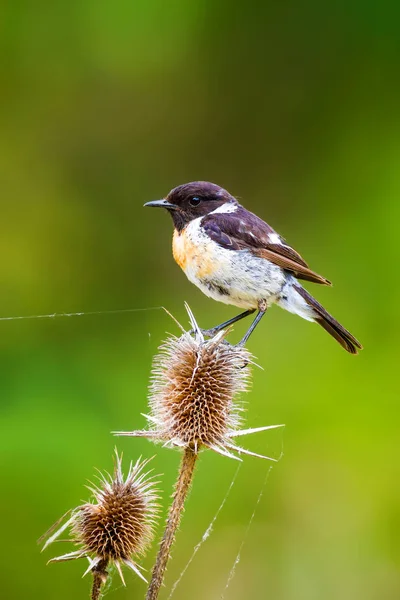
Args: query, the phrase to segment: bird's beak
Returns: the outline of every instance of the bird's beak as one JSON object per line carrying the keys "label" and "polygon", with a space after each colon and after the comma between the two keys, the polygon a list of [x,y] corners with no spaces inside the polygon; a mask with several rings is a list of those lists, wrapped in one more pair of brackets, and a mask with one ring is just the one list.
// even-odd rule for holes
{"label": "bird's beak", "polygon": [[143,206],[148,207],[160,207],[165,208],[171,210],[176,210],[178,207],[174,204],[169,202],[165,199],[159,199],[161,200],[156,200],[148,202]]}

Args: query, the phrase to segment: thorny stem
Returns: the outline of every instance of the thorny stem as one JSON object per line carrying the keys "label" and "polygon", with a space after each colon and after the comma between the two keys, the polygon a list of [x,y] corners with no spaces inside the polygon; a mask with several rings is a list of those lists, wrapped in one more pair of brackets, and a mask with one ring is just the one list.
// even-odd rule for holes
{"label": "thorny stem", "polygon": [[102,559],[96,566],[92,571],[93,575],[93,581],[91,593],[91,600],[99,600],[101,596],[101,589],[103,585],[106,581],[108,574],[106,568],[108,563],[108,559]]}
{"label": "thorny stem", "polygon": [[152,573],[150,584],[146,596],[146,600],[157,600],[163,580],[166,566],[170,556],[170,552],[175,536],[176,531],[179,525],[185,502],[193,477],[194,469],[198,454],[190,447],[185,448],[181,463],[178,479],[176,483],[173,498],[168,517],[166,526]]}

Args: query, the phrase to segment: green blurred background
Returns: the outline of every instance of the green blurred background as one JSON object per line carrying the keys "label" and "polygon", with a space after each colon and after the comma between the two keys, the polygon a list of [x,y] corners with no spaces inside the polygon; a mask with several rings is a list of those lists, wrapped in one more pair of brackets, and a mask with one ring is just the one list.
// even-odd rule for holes
{"label": "green blurred background", "polygon": [[[246,419],[248,426],[286,422],[286,429],[246,439],[247,448],[285,457],[273,468],[244,544],[233,582],[225,594],[225,599],[328,600],[390,600],[400,597],[400,529],[398,369],[400,98],[399,3],[302,1],[298,2],[125,1],[15,2],[0,8],[0,43],[3,59],[0,69],[1,268],[1,317],[165,306],[184,324],[188,323],[183,304],[187,300],[204,328],[233,316],[236,309],[212,302],[192,286],[174,263],[170,252],[172,228],[168,214],[142,209],[143,202],[164,196],[173,186],[195,179],[211,180],[227,188],[286,237],[318,271],[335,282],[332,290],[307,286],[363,343],[366,349],[355,359],[343,351],[323,330],[274,307],[248,344],[265,370],[255,370]],[[151,360],[167,331],[177,333],[177,327],[161,309],[140,312],[0,322],[2,443],[2,598],[67,599],[88,597],[90,580],[81,578],[85,562],[45,566],[51,556],[68,551],[64,543],[40,554],[35,540],[65,511],[89,497],[84,485],[96,468],[111,469],[115,442],[127,459],[154,455],[154,470],[163,474],[163,520],[180,455],[142,440],[114,439],[109,431],[143,427]],[[216,525],[174,594],[176,600],[220,599],[269,466],[247,457]],[[164,599],[220,504],[238,466],[233,461],[204,452],[168,572]],[[125,590],[115,578],[109,598],[144,598],[145,585],[129,573]],[[156,546],[142,564],[150,569]],[[242,335],[246,324],[239,324],[231,339]]]}

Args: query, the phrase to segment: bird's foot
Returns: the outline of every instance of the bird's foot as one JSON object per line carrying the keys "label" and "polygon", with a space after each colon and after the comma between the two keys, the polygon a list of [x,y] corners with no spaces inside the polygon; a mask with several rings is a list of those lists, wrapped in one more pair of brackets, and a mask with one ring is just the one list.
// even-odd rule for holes
{"label": "bird's foot", "polygon": [[209,329],[201,330],[204,337],[211,338],[215,337],[215,335],[221,330],[217,328],[211,328],[213,329]]}
{"label": "bird's foot", "polygon": [[[205,338],[212,338],[220,331],[218,328],[214,328],[212,329],[200,329],[200,331]],[[193,329],[192,328],[189,332],[190,335],[193,335],[197,332]]]}

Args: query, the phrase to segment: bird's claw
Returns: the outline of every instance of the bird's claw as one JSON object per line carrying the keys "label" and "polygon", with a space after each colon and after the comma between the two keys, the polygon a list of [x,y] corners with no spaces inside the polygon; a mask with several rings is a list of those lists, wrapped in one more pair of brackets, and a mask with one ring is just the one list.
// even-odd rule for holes
{"label": "bird's claw", "polygon": [[[200,329],[200,331],[205,338],[212,338],[218,333],[218,329],[216,328],[214,329]],[[190,335],[194,335],[196,332],[196,330],[192,329],[189,332]]]}
{"label": "bird's claw", "polygon": [[[214,338],[217,334],[221,332],[221,328],[215,327],[217,328],[207,329],[200,329],[200,331],[204,338],[210,339]],[[191,329],[189,332],[190,335],[195,335],[196,331],[197,330]],[[231,345],[226,339],[222,339],[222,343],[229,345]]]}
{"label": "bird's claw", "polygon": [[211,338],[215,337],[215,335],[220,331],[218,328],[215,328],[211,329],[201,330],[204,337]]}

